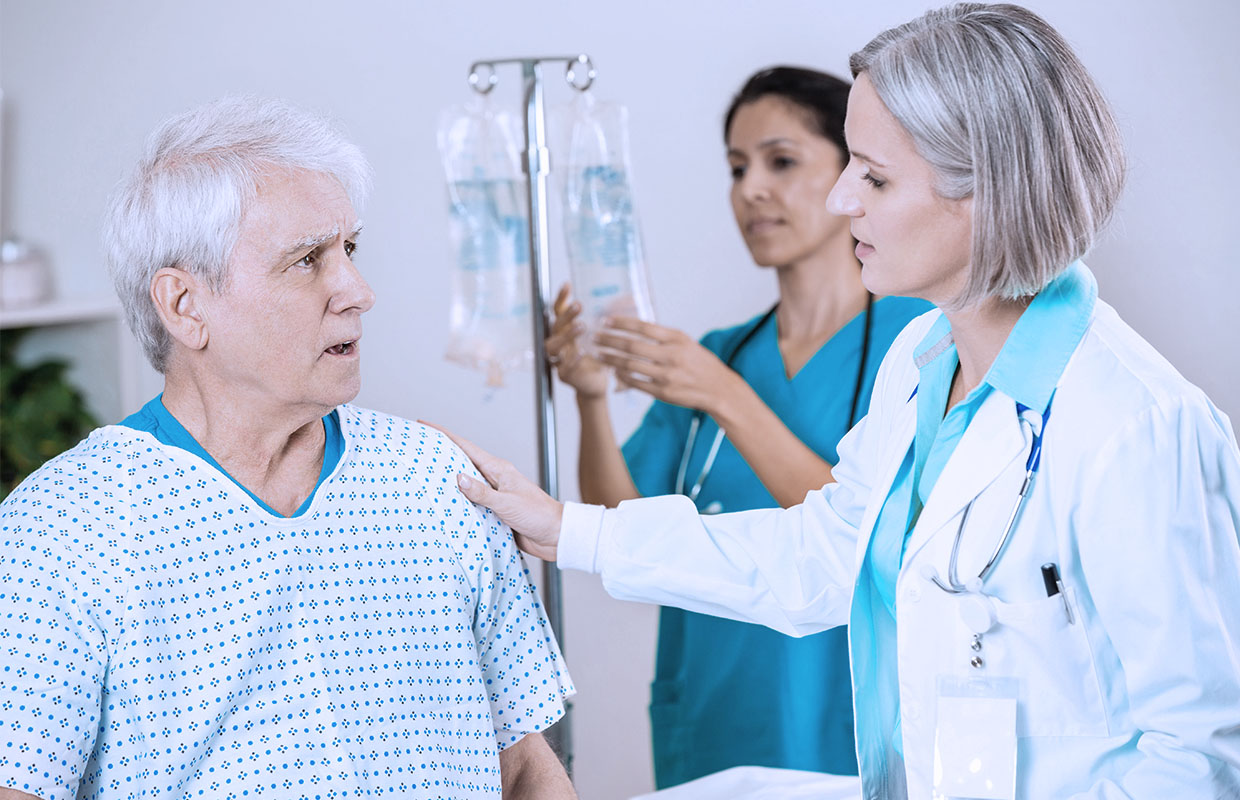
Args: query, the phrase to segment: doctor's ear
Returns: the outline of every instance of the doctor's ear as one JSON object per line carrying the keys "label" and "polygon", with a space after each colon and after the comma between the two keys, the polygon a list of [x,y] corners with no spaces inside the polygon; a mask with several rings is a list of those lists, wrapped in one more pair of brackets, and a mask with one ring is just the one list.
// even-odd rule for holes
{"label": "doctor's ear", "polygon": [[199,350],[205,347],[209,337],[202,303],[209,291],[205,284],[186,271],[173,267],[165,267],[157,271],[152,281],[150,293],[155,308],[170,336],[182,345],[192,350]]}

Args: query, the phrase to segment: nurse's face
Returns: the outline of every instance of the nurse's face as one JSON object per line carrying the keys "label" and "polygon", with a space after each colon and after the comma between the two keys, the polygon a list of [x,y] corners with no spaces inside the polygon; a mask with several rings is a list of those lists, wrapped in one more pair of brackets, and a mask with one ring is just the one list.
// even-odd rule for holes
{"label": "nurse's face", "polygon": [[755,262],[763,266],[788,266],[803,262],[828,250],[828,244],[848,235],[847,221],[826,211],[825,200],[843,165],[843,155],[832,142],[807,127],[805,113],[783,98],[767,96],[738,107],[728,135],[728,161],[733,177],[731,200],[737,224]]}
{"label": "nurse's face", "polygon": [[851,157],[826,201],[829,211],[851,218],[851,235],[859,241],[855,252],[863,265],[862,280],[873,294],[919,297],[940,305],[950,301],[964,289],[970,264],[972,225],[972,198],[945,200],[934,191],[936,175],[930,164],[919,155],[910,136],[883,104],[864,72],[856,81],[850,93],[845,128]]}
{"label": "nurse's face", "polygon": [[324,173],[282,170],[268,173],[242,215],[238,239],[230,258],[227,286],[206,302],[209,336],[207,354],[212,375],[253,412],[318,416],[355,397],[360,388],[361,315],[373,305],[374,295],[352,261],[360,226],[349,198],[338,180]]}

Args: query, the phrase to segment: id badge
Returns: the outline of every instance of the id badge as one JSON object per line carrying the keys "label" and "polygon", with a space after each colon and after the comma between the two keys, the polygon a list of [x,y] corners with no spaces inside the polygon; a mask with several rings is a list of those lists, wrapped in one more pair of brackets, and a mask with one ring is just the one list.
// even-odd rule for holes
{"label": "id badge", "polygon": [[1016,712],[1019,685],[1015,678],[993,678],[940,676],[938,680],[937,717],[934,745],[933,779],[935,800],[1014,800],[1017,754]]}

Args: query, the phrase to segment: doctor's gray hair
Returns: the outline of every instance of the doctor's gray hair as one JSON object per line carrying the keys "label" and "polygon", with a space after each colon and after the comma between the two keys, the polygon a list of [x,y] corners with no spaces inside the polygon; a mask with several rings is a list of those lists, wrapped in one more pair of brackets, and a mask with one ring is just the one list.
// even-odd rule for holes
{"label": "doctor's gray hair", "polygon": [[1037,15],[1016,5],[963,3],[936,10],[880,34],[849,60],[854,78],[865,73],[884,105],[910,135],[920,155],[930,163],[938,178],[937,192],[947,199],[973,198],[971,269],[965,288],[950,305],[959,309],[990,297],[1017,299],[1037,294],[1072,262],[1086,253],[1111,216],[1123,187],[1126,165],[1120,133],[1108,103],[1062,36]]}
{"label": "doctor's gray hair", "polygon": [[156,311],[150,295],[154,274],[163,267],[176,267],[203,279],[216,293],[227,287],[229,258],[236,243],[244,208],[254,197],[264,174],[273,169],[305,170],[326,173],[339,180],[356,209],[360,209],[370,189],[371,169],[363,154],[327,119],[276,100],[242,96],[221,99],[168,119],[151,134],[136,169],[117,187],[106,214],[103,235],[109,272],[131,328],[153,367],[161,373],[166,369],[171,340]]}

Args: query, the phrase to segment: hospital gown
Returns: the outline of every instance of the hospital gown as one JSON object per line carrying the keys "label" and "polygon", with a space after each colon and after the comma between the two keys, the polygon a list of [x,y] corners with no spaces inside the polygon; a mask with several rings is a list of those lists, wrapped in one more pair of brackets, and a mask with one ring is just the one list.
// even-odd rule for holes
{"label": "hospital gown", "polygon": [[126,798],[144,796],[231,798],[395,797],[466,798],[500,794],[498,751],[557,720],[573,687],[510,532],[490,513],[470,504],[456,489],[455,474],[473,467],[440,433],[397,418],[344,405],[337,410],[345,448],[334,471],[321,483],[303,513],[283,518],[263,509],[229,477],[198,456],[129,427],[107,426],[27,479],[0,508],[0,785],[48,798]]}

